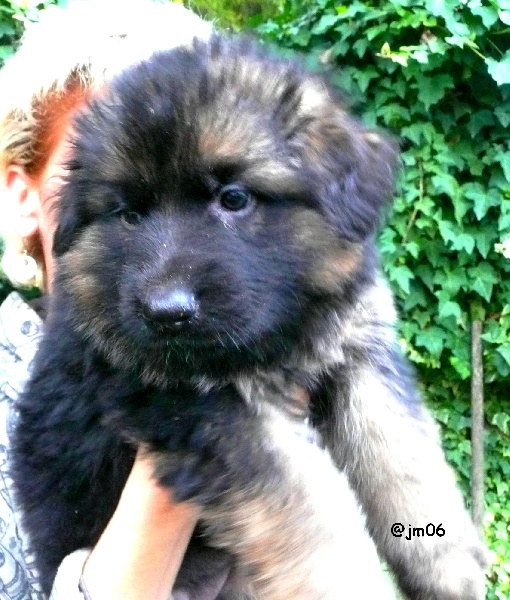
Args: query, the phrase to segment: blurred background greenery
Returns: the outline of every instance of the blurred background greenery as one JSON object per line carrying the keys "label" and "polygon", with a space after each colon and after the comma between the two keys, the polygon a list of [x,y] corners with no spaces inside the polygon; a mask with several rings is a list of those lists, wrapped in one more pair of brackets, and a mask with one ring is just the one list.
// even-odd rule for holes
{"label": "blurred background greenery", "polygon": [[[485,375],[485,531],[493,562],[488,577],[488,600],[510,598],[510,419],[508,386],[510,374],[510,259],[503,257],[501,245],[510,234],[510,0],[393,0],[382,3],[377,1],[287,0],[191,0],[183,3],[225,29],[247,31],[286,53],[300,53],[312,68],[328,70],[334,82],[345,91],[353,109],[371,126],[388,128],[400,141],[404,166],[394,210],[379,238],[383,265],[393,287],[401,314],[400,334],[403,348],[415,365],[425,397],[441,426],[446,455],[455,469],[468,504],[471,463],[470,429],[471,324],[474,318],[483,321],[483,355]],[[0,0],[0,62],[11,55],[26,22],[38,20],[39,12],[51,4],[64,5],[71,1]],[[0,300],[12,289],[0,274]]]}

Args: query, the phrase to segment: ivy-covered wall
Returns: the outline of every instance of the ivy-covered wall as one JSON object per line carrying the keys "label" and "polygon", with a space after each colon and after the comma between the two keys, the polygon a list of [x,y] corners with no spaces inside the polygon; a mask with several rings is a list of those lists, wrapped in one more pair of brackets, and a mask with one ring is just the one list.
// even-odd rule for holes
{"label": "ivy-covered wall", "polygon": [[[383,265],[396,294],[402,318],[400,331],[403,347],[416,366],[424,393],[442,427],[445,450],[469,502],[470,456],[470,325],[474,317],[483,321],[486,410],[486,534],[494,562],[488,577],[488,600],[510,598],[510,397],[510,259],[504,258],[500,245],[510,234],[510,0],[405,0],[369,1],[299,0],[236,2],[229,0],[188,0],[198,12],[217,15],[221,24],[238,28],[266,20],[258,29],[262,36],[285,49],[304,52],[306,60],[313,66],[329,69],[337,84],[347,91],[355,109],[369,124],[391,130],[401,143],[403,164],[400,189],[393,212],[380,238]],[[36,20],[38,11],[54,1],[0,0],[0,60],[8,56],[26,18]],[[0,298],[9,289],[0,276]]]}

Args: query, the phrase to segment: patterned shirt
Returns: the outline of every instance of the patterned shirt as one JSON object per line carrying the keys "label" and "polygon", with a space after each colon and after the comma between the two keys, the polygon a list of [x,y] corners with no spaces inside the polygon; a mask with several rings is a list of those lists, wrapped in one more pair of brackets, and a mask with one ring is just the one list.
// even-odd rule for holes
{"label": "patterned shirt", "polygon": [[14,404],[28,377],[30,364],[33,358],[42,334],[42,321],[35,311],[26,303],[18,293],[12,292],[0,306],[0,600],[46,600],[39,585],[33,557],[28,550],[27,538],[21,527],[20,518],[13,499],[12,481],[9,475],[9,436],[12,431],[16,416]]}

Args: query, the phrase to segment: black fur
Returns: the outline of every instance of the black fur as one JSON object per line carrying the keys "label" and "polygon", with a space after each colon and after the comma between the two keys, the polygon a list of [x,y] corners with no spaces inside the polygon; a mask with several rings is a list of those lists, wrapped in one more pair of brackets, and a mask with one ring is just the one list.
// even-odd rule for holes
{"label": "black fur", "polygon": [[[296,364],[290,378],[305,383],[313,399],[314,422],[321,428],[333,418],[339,382],[349,373],[341,364],[307,376],[304,357],[321,361],[316,345],[329,337],[335,319],[342,323],[375,284],[378,272],[373,236],[392,191],[396,154],[394,146],[350,117],[328,82],[290,63],[267,57],[247,43],[214,39],[209,43],[159,54],[117,77],[105,97],[92,101],[77,121],[74,155],[58,205],[58,227],[53,246],[58,266],[46,329],[31,379],[19,405],[13,475],[45,590],[49,591],[57,566],[68,552],[95,544],[114,509],[133,461],[135,447],[142,442],[161,458],[156,475],[180,499],[192,499],[207,506],[218,506],[232,488],[253,487],[253,494],[283,483],[270,451],[264,448],[256,405],[245,402],[236,386],[237,380]],[[398,383],[402,408],[408,403],[409,419],[421,419],[412,380],[394,350],[378,354],[374,362],[382,377]],[[349,352],[351,361],[368,361],[387,342],[376,340]]]}

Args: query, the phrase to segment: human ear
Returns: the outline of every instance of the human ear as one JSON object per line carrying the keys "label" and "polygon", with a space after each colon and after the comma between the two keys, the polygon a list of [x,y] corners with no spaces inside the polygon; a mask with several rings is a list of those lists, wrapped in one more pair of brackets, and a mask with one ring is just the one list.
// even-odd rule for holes
{"label": "human ear", "polygon": [[33,180],[26,172],[23,168],[17,165],[9,165],[6,170],[5,177],[5,190],[9,207],[8,210],[11,216],[11,226],[16,234],[23,239],[31,238],[39,232],[40,200],[38,188]]}

